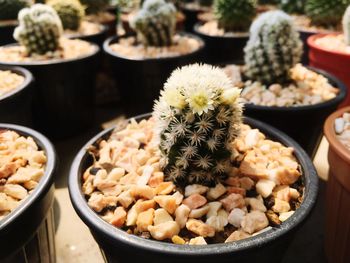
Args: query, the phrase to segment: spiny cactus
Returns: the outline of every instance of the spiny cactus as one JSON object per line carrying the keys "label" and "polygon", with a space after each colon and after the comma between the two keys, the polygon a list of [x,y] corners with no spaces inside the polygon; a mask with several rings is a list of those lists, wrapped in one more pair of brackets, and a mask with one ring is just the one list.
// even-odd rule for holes
{"label": "spiny cactus", "polygon": [[85,15],[85,11],[84,8],[78,0],[49,0],[48,5],[52,6],[60,17],[64,29],[77,30],[80,26],[82,20]]}
{"label": "spiny cactus", "polygon": [[194,64],[175,70],[165,84],[159,100],[155,104],[153,116],[156,122],[156,133],[160,141],[159,145],[162,156],[161,164],[167,180],[171,180],[180,186],[196,183],[206,185],[210,185],[225,178],[230,167],[230,158],[232,154],[232,142],[239,133],[242,113],[242,107],[239,101],[240,89],[234,87],[229,79],[221,69],[207,65]]}
{"label": "spiny cactus", "polygon": [[130,22],[130,26],[137,32],[138,36],[142,43],[146,46],[169,46],[172,44],[172,40],[175,33],[176,21],[176,10],[175,6],[171,3],[167,3],[163,0],[146,0],[142,6],[142,8],[135,16]]}
{"label": "spiny cactus", "polygon": [[214,5],[214,12],[216,17],[218,21],[219,28],[223,28],[226,32],[231,31],[247,31],[252,22],[252,21],[256,14],[256,0],[215,0]]}
{"label": "spiny cactus", "polygon": [[280,0],[280,6],[282,10],[286,12],[291,14],[295,13],[298,14],[302,14],[304,13],[305,1],[306,0]]}
{"label": "spiny cactus", "polygon": [[80,0],[81,4],[86,7],[86,13],[89,14],[96,14],[104,10],[108,7],[109,3],[109,0]]}
{"label": "spiny cactus", "polygon": [[30,1],[28,0],[0,0],[0,20],[12,20],[17,19],[17,16],[20,10],[30,5]]}
{"label": "spiny cactus", "polygon": [[342,25],[343,23],[343,29],[344,37],[346,44],[350,46],[350,5],[349,5],[346,10],[343,16]]}
{"label": "spiny cactus", "polygon": [[18,17],[19,21],[19,26],[15,29],[14,33],[14,37],[19,43],[25,47],[29,55],[34,54],[45,54],[48,52],[52,52],[57,50],[59,46],[59,39],[62,33],[62,24],[59,17],[56,12],[53,8],[47,5],[40,4],[36,4],[28,8],[22,9],[19,13]]}
{"label": "spiny cactus", "polygon": [[346,8],[350,4],[350,0],[306,0],[305,7],[305,12],[307,16],[311,18],[313,24],[326,27],[339,25],[338,24],[341,22],[342,16]]}
{"label": "spiny cactus", "polygon": [[245,64],[246,66],[245,75],[252,80],[259,81],[265,84],[279,83],[283,83],[287,81],[289,76],[289,70],[299,62],[303,51],[302,47],[302,43],[299,37],[299,33],[295,29],[290,16],[282,11],[270,11],[261,15],[252,25],[250,31],[250,38],[244,50],[245,54]]}

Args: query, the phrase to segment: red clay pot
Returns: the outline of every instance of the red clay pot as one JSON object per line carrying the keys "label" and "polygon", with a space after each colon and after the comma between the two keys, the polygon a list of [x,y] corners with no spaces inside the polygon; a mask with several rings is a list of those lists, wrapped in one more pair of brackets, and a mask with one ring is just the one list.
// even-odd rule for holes
{"label": "red clay pot", "polygon": [[[316,39],[323,37],[327,35],[336,35],[340,33],[332,33],[330,34],[317,34],[312,36],[308,38],[307,42],[310,49],[309,52],[309,57],[310,65],[314,67],[322,69],[334,75],[338,78],[349,88],[350,86],[350,54],[346,54],[341,52],[331,51],[325,49],[320,47],[315,44]],[[349,91],[345,100],[341,106],[346,106],[350,105],[350,94]]]}
{"label": "red clay pot", "polygon": [[341,109],[329,116],[324,127],[324,132],[330,146],[329,145],[328,159],[330,167],[329,177],[327,186],[326,213],[325,250],[329,263],[348,263],[350,259],[350,187],[350,152],[336,137],[334,126],[335,119],[341,116],[345,112],[350,112],[350,107]]}

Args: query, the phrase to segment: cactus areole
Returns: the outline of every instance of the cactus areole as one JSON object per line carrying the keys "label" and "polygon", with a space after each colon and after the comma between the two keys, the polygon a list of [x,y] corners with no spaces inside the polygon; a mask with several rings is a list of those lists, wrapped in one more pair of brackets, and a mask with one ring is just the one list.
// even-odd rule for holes
{"label": "cactus areole", "polygon": [[239,101],[240,89],[234,87],[229,79],[221,69],[207,65],[194,64],[175,70],[166,83],[159,99],[155,105],[153,114],[156,120],[156,133],[159,137],[159,143],[162,156],[161,164],[166,177],[180,186],[196,183],[206,185],[211,185],[226,178],[231,166],[230,161],[232,154],[232,141],[239,135],[242,115],[242,107]]}

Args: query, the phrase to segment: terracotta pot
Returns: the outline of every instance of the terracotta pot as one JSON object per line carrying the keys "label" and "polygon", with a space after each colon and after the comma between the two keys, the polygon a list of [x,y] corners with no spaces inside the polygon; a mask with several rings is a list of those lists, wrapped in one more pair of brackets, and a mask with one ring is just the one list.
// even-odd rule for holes
{"label": "terracotta pot", "polygon": [[330,263],[348,263],[350,259],[350,187],[350,152],[336,137],[334,126],[335,119],[341,116],[345,112],[350,112],[350,107],[341,109],[329,116],[324,127],[324,132],[329,144],[328,158],[330,169],[327,188],[326,211],[327,211],[326,218],[325,245],[326,254]]}
{"label": "terracotta pot", "polygon": [[[338,78],[349,88],[350,86],[350,54],[345,54],[341,52],[331,51],[325,49],[316,45],[315,42],[317,38],[323,37],[327,35],[336,35],[340,33],[332,33],[330,34],[317,34],[312,36],[308,38],[307,42],[310,48],[309,55],[310,65],[314,67],[322,69],[334,75]],[[341,106],[350,105],[350,93],[348,93],[347,97]]]}

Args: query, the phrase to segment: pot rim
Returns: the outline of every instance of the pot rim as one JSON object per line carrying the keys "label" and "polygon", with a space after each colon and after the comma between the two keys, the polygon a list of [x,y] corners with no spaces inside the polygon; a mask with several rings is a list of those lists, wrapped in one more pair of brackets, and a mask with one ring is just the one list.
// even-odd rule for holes
{"label": "pot rim", "polygon": [[[18,65],[23,67],[30,66],[41,66],[54,65],[68,63],[76,61],[82,61],[88,59],[97,55],[100,51],[100,49],[97,44],[84,40],[80,40],[87,42],[94,47],[94,48],[93,52],[84,55],[79,57],[67,59],[54,59],[39,61],[22,61],[12,62],[4,61],[0,61],[0,65],[13,66],[18,66]],[[19,46],[19,43],[11,43],[13,44],[8,44],[1,47],[0,48],[14,46]]]}
{"label": "pot rim", "polygon": [[17,132],[19,135],[28,137],[28,136],[32,137],[40,149],[44,151],[47,159],[47,162],[45,168],[45,172],[39,183],[31,194],[17,207],[9,214],[7,216],[0,220],[0,231],[6,231],[6,228],[10,226],[13,222],[19,220],[24,211],[33,205],[39,197],[43,195],[52,185],[54,180],[54,174],[56,170],[57,166],[57,162],[56,153],[54,147],[50,141],[46,137],[40,133],[36,131],[26,127],[12,124],[0,123],[0,129],[11,130]]}
{"label": "pot rim", "polygon": [[350,163],[350,150],[347,149],[337,138],[334,126],[335,119],[342,116],[344,112],[349,112],[350,114],[350,106],[347,106],[336,111],[329,116],[326,121],[324,125],[324,133],[330,146],[336,153],[348,163]]}
{"label": "pot rim", "polygon": [[11,67],[13,66],[0,65],[0,70],[8,70],[12,72],[13,73],[15,73],[24,77],[24,82],[13,90],[7,93],[6,93],[2,96],[0,96],[0,103],[5,101],[8,99],[12,98],[17,95],[25,89],[29,87],[34,81],[34,78],[31,72],[26,69],[22,67],[16,67],[18,66]]}
{"label": "pot rim", "polygon": [[257,105],[250,103],[245,103],[245,108],[256,110],[261,110],[271,112],[271,111],[280,112],[305,112],[311,110],[321,110],[333,106],[339,105],[345,98],[348,92],[346,87],[343,82],[333,75],[325,71],[311,66],[307,66],[306,68],[310,69],[315,72],[324,76],[340,90],[339,94],[334,98],[330,100],[319,103],[312,105],[292,106],[288,107],[284,106],[283,107],[273,106],[267,106]]}
{"label": "pot rim", "polygon": [[132,33],[130,34],[126,34],[119,36],[112,36],[106,39],[103,44],[103,51],[107,54],[113,57],[115,57],[132,62],[153,62],[160,61],[173,60],[177,60],[180,58],[184,58],[190,56],[195,55],[203,51],[205,46],[205,42],[199,37],[193,34],[185,32],[176,33],[183,36],[188,36],[197,40],[201,44],[199,48],[189,53],[176,56],[163,57],[159,58],[132,58],[120,55],[113,51],[110,47],[111,44],[114,43],[120,39],[136,35]]}
{"label": "pot rim", "polygon": [[105,34],[107,33],[108,27],[107,26],[100,23],[94,22],[87,21],[90,23],[97,24],[99,27],[100,31],[96,33],[90,34],[83,34],[79,33],[75,34],[64,34],[65,37],[71,39],[81,39],[85,41],[87,41],[83,39],[86,38],[90,38]]}
{"label": "pot rim", "polygon": [[245,32],[240,32],[243,34],[239,36],[225,35],[221,36],[217,35],[209,35],[205,33],[200,31],[199,28],[202,25],[208,22],[208,21],[205,22],[201,21],[199,22],[198,22],[194,25],[193,30],[195,33],[201,37],[205,36],[206,38],[219,39],[217,40],[224,39],[244,39],[249,38],[250,34],[250,32],[249,31]]}
{"label": "pot rim", "polygon": [[[178,245],[160,241],[146,240],[140,237],[126,233],[126,232],[111,225],[98,216],[88,205],[81,188],[81,175],[79,173],[81,162],[87,153],[86,151],[87,147],[93,144],[100,138],[109,134],[115,127],[112,127],[101,132],[86,143],[76,156],[71,167],[69,177],[69,192],[71,201],[76,212],[79,216],[92,231],[103,235],[109,243],[120,244],[127,246],[132,246],[144,251],[150,251],[162,254],[193,256],[219,255],[245,251],[268,244],[291,230],[296,228],[300,223],[306,219],[313,207],[316,201],[318,189],[318,178],[316,170],[312,162],[306,153],[293,139],[271,126],[256,120],[245,117],[245,122],[260,129],[270,137],[275,139],[285,145],[295,148],[295,155],[302,168],[305,187],[304,195],[304,199],[301,205],[291,217],[277,228],[273,228],[253,237],[235,242],[195,246],[195,248],[188,245]],[[139,120],[150,116],[148,113],[137,117]]]}
{"label": "pot rim", "polygon": [[307,43],[310,48],[326,53],[336,55],[344,58],[345,59],[350,59],[350,54],[348,54],[341,52],[326,49],[317,45],[316,45],[315,41],[319,38],[324,37],[329,35],[334,36],[342,34],[343,33],[337,32],[333,32],[335,33],[319,33],[311,36],[307,39]]}

